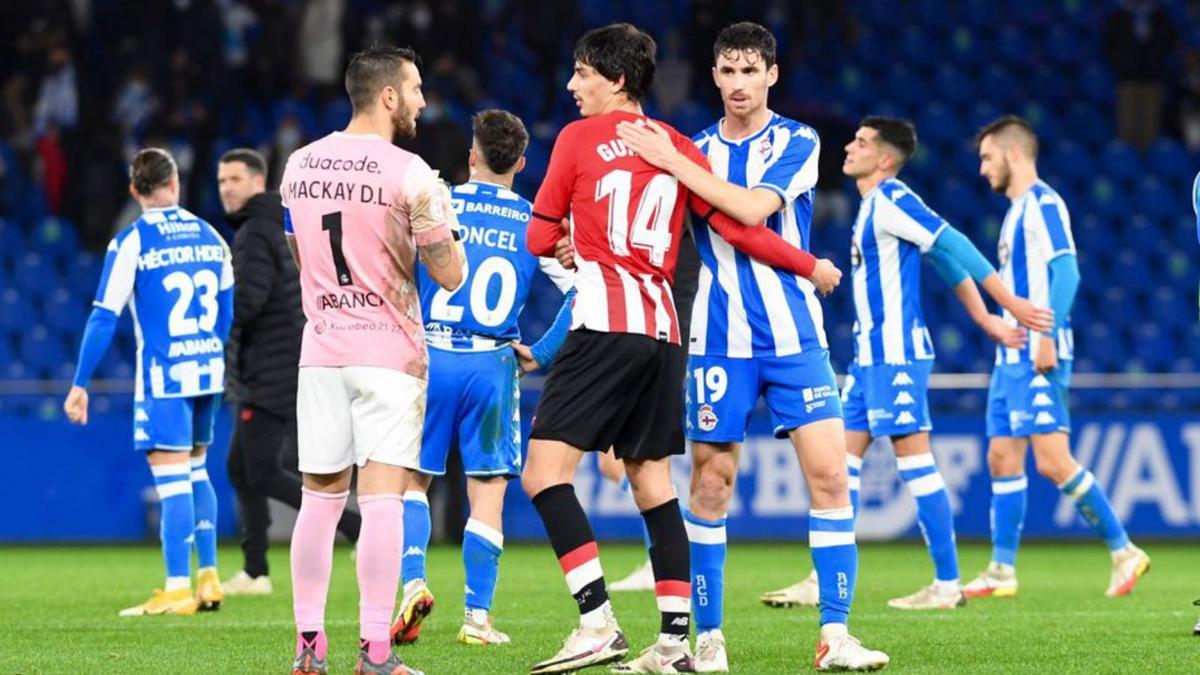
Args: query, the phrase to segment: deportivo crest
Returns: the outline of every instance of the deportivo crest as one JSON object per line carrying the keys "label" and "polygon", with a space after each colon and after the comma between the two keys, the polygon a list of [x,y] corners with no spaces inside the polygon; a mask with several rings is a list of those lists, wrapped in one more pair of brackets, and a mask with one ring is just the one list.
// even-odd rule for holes
{"label": "deportivo crest", "polygon": [[712,431],[717,426],[719,419],[715,414],[711,405],[705,404],[700,406],[697,417],[697,421],[699,428],[703,431]]}

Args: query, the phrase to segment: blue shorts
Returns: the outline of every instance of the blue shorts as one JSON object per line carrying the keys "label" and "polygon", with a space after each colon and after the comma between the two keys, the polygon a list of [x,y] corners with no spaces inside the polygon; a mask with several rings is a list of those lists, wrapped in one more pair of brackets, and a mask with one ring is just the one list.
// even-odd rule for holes
{"label": "blue shorts", "polygon": [[1068,394],[1072,365],[1070,361],[1059,361],[1058,368],[1043,376],[1036,373],[1031,362],[998,365],[994,367],[989,387],[987,413],[987,436],[992,437],[1027,437],[1034,434],[1045,434],[1057,432],[1070,432]]}
{"label": "blue shorts", "polygon": [[771,416],[774,436],[785,439],[791,430],[825,419],[842,417],[842,408],[827,350],[815,350],[785,357],[734,358],[715,356],[693,355],[689,358],[686,395],[686,429],[689,440],[713,443],[743,442],[752,412],[760,396],[764,398]]}
{"label": "blue shorts", "polygon": [[920,360],[904,365],[876,364],[865,366],[851,365],[842,390],[841,399],[845,413],[846,430],[869,432],[872,438],[902,436],[931,430],[932,425],[927,396],[929,380],[933,365],[933,360]]}
{"label": "blue shorts", "polygon": [[453,352],[429,347],[429,382],[419,467],[422,474],[445,475],[447,457],[451,446],[457,442],[466,475],[475,477],[518,476],[521,471],[519,386],[517,361],[513,350],[506,348],[484,352]]}
{"label": "blue shorts", "polygon": [[176,398],[157,398],[149,397],[134,403],[134,448],[139,451],[165,450],[170,451],[192,451],[195,445],[212,445],[215,419],[221,400],[221,393],[194,397]]}

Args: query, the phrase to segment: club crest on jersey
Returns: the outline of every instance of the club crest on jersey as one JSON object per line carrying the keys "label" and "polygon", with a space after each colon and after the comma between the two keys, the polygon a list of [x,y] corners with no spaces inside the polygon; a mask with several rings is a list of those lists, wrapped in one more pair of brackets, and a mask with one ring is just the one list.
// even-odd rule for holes
{"label": "club crest on jersey", "polygon": [[765,157],[769,157],[772,152],[773,148],[769,135],[762,138],[759,144],[759,152]]}
{"label": "club crest on jersey", "polygon": [[894,377],[891,383],[892,386],[910,386],[914,384],[914,382],[910,376],[904,371],[899,371]]}
{"label": "club crest on jersey", "polygon": [[699,428],[703,431],[713,431],[719,422],[718,418],[715,414],[711,405],[705,404],[700,406],[697,417],[697,421]]}

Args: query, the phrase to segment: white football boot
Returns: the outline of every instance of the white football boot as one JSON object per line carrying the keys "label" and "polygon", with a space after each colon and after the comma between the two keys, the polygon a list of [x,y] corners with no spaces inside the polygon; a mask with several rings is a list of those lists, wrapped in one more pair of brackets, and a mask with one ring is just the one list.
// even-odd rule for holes
{"label": "white football boot", "polygon": [[688,673],[697,672],[686,637],[680,639],[660,635],[658,641],[652,646],[644,650],[637,658],[625,663],[614,665],[609,672],[618,673]]}
{"label": "white football boot", "polygon": [[1018,589],[1018,584],[1014,566],[991,561],[985,571],[981,572],[977,577],[963,587],[963,592],[967,598],[982,598],[986,597],[1007,598],[1016,596]]}
{"label": "white football boot", "polygon": [[910,595],[889,600],[887,604],[891,608],[910,610],[926,610],[953,609],[965,606],[967,602],[965,594],[955,581],[952,585],[944,585],[936,582],[922,588]]}
{"label": "white football boot", "polygon": [[888,655],[880,651],[865,648],[858,639],[850,636],[843,625],[827,625],[822,627],[814,662],[815,669],[819,671],[871,671],[880,670],[887,666],[890,660]]}
{"label": "white football boot", "polygon": [[1140,578],[1149,571],[1151,564],[1149,556],[1139,548],[1129,543],[1127,546],[1113,553],[1112,558],[1112,568],[1109,587],[1106,591],[1107,597],[1121,597],[1129,594],[1137,584]]}
{"label": "white football boot", "polygon": [[761,602],[772,607],[788,608],[793,607],[816,607],[819,603],[819,588],[817,575],[814,569],[808,577],[801,581],[785,588],[764,593],[760,597]]}
{"label": "white football boot", "polygon": [[653,591],[655,587],[655,580],[651,563],[648,558],[643,564],[638,567],[626,577],[608,585],[608,590],[618,592],[647,591]]}
{"label": "white football boot", "polygon": [[724,635],[720,629],[714,629],[698,634],[696,641],[696,649],[694,661],[696,672],[706,673],[729,672],[728,660]]}
{"label": "white football boot", "polygon": [[254,577],[249,576],[243,569],[222,584],[225,595],[269,595],[273,593],[273,586],[269,577],[265,575]]}

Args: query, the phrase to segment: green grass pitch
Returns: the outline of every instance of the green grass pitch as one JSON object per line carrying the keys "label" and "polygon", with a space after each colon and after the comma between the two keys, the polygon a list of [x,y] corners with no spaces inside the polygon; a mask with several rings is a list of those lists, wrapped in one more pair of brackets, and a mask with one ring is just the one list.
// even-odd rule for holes
{"label": "green grass pitch", "polygon": [[[1101,545],[1027,544],[1020,554],[1021,595],[1012,600],[979,600],[956,612],[910,613],[886,608],[886,599],[913,591],[932,576],[925,550],[914,544],[861,546],[859,583],[850,628],[870,646],[891,653],[891,673],[1200,673],[1200,638],[1190,635],[1195,616],[1191,601],[1200,594],[1200,552],[1194,544],[1146,545],[1155,566],[1130,598],[1105,599],[1109,558]],[[162,575],[157,549],[148,547],[13,547],[0,549],[0,623],[5,637],[0,653],[0,673],[289,673],[293,642],[286,548],[273,548],[275,594],[267,598],[229,598],[219,612],[183,618],[118,619],[117,610],[143,600]],[[552,654],[575,623],[576,612],[548,545],[511,545],[504,554],[494,616],[498,627],[512,635],[514,645],[497,648],[467,648],[454,642],[461,618],[463,579],[458,549],[436,546],[429,555],[430,583],[438,602],[417,644],[400,651],[408,662],[432,675],[527,672],[527,666]],[[810,673],[816,629],[815,609],[774,610],[758,604],[757,593],[796,581],[809,570],[808,550],[800,546],[735,544],[730,548],[726,592],[726,630],[733,673]],[[346,548],[338,549],[328,609],[331,673],[352,673],[356,651],[357,603],[353,563]],[[613,594],[616,612],[636,651],[653,640],[658,620],[651,594]],[[629,571],[645,554],[635,546],[601,543],[602,560],[611,580]],[[959,548],[965,577],[986,565],[987,547],[974,543]],[[224,574],[234,571],[239,551],[223,547]]]}

